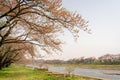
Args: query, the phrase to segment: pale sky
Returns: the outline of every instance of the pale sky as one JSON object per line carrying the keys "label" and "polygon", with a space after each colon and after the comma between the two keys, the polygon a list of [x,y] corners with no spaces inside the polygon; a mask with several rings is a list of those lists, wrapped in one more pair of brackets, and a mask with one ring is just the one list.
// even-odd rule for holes
{"label": "pale sky", "polygon": [[84,18],[89,21],[89,28],[93,29],[92,30],[92,34],[88,34],[85,32],[82,31],[81,30],[79,39],[75,43],[74,41],[70,35],[71,34],[66,33],[66,39],[65,37],[66,43],[63,47],[63,53],[59,55],[49,56],[52,59],[63,59],[78,58],[84,56],[84,57],[88,57],[93,56],[98,57],[107,53],[116,54],[120,53],[120,0],[63,0],[63,7],[67,8],[68,10],[73,12],[76,11],[84,17],[82,18]]}

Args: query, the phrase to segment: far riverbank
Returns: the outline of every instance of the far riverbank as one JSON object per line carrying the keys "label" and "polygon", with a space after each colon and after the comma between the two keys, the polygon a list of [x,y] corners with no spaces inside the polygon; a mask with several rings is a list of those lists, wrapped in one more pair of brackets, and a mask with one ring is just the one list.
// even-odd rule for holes
{"label": "far riverbank", "polygon": [[67,66],[71,66],[75,68],[81,68],[92,69],[96,69],[109,70],[120,70],[120,65],[104,65],[90,64],[53,64],[51,65],[58,66],[63,66],[63,67]]}

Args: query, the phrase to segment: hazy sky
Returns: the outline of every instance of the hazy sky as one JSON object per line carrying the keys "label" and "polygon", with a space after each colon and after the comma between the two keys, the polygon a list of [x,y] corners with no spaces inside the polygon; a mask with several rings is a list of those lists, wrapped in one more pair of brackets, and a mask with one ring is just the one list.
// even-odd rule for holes
{"label": "hazy sky", "polygon": [[50,58],[61,59],[78,58],[82,56],[88,57],[93,56],[97,57],[107,53],[115,54],[120,53],[120,0],[63,0],[63,7],[67,8],[68,10],[73,12],[76,11],[84,17],[82,18],[84,18],[89,21],[89,28],[93,29],[92,30],[92,34],[87,34],[87,33],[82,31],[80,32],[80,36],[77,42],[74,42],[74,41],[68,33],[66,35],[66,39],[65,37],[66,43],[63,47],[63,53],[60,55],[55,55]]}

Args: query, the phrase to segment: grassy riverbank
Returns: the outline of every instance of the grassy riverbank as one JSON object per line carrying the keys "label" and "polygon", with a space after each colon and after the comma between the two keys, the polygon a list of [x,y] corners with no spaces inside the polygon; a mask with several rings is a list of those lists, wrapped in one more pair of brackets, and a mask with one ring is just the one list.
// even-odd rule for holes
{"label": "grassy riverbank", "polygon": [[58,75],[48,75],[48,72],[47,72],[40,70],[35,70],[31,69],[21,66],[11,65],[13,66],[7,67],[9,68],[4,68],[4,69],[0,71],[0,80],[98,80],[100,79],[95,79],[86,77],[76,76],[71,76],[63,77],[65,76],[62,77]]}
{"label": "grassy riverbank", "polygon": [[120,65],[105,65],[91,64],[54,64],[52,65],[59,66],[71,66],[75,68],[77,67],[78,68],[86,68],[95,69],[99,69],[112,70],[120,70]]}

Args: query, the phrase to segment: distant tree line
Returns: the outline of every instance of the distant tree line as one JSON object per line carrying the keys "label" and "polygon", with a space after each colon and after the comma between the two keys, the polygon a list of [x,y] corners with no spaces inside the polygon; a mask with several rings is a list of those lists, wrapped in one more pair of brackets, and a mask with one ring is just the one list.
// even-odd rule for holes
{"label": "distant tree line", "polygon": [[83,57],[70,59],[66,61],[62,60],[46,60],[45,63],[54,64],[108,64],[106,65],[118,64],[116,65],[120,64],[120,54],[115,55],[111,54],[106,54],[97,58],[93,57],[89,57],[87,58]]}

